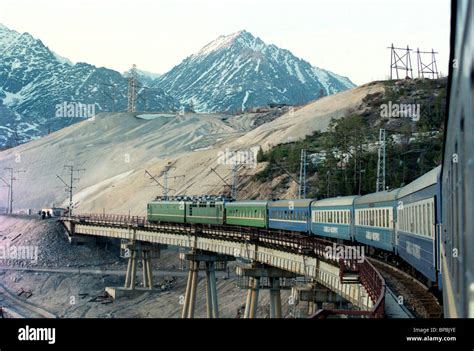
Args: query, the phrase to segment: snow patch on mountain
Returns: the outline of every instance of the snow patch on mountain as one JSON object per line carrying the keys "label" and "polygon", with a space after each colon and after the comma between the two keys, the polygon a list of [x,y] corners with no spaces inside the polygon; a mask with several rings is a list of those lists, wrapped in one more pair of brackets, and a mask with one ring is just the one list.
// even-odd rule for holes
{"label": "snow patch on mountain", "polygon": [[315,99],[349,89],[355,86],[349,79],[325,70],[311,66],[308,62],[294,56],[290,51],[266,44],[259,38],[243,30],[232,34],[219,37],[157,79],[156,86],[176,97],[184,104],[193,101],[194,109],[199,112],[237,112],[251,107],[265,106],[270,103],[280,103],[292,105],[301,105]]}

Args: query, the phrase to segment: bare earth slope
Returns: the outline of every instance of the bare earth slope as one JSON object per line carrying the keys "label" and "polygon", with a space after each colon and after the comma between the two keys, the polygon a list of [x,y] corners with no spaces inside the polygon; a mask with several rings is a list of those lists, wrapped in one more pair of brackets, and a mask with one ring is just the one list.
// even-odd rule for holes
{"label": "bare earth slope", "polygon": [[[258,114],[246,114],[230,118],[220,115],[187,114],[183,116],[161,116],[151,119],[142,119],[128,113],[109,113],[96,116],[94,120],[86,120],[37,140],[0,153],[0,173],[5,166],[27,171],[18,175],[14,191],[15,209],[36,209],[46,206],[66,204],[67,194],[57,175],[68,181],[68,175],[62,166],[70,164],[87,170],[78,174],[80,178],[76,185],[74,200],[77,204],[77,212],[86,212],[131,213],[141,215],[145,213],[146,203],[162,193],[162,189],[145,176],[145,169],[158,176],[168,163],[174,165],[169,176],[185,174],[185,178],[170,180],[171,194],[209,194],[222,192],[223,183],[209,168],[215,168],[223,177],[231,173],[231,165],[219,163],[219,156],[227,150],[247,150],[253,147],[266,149],[277,144],[299,139],[318,130],[325,130],[331,118],[341,118],[355,112],[360,112],[366,108],[362,100],[366,95],[385,91],[382,83],[373,83],[320,99],[255,128],[252,127],[258,118]],[[5,205],[7,197],[7,188],[0,188],[0,207]],[[261,164],[254,168],[248,168],[242,171],[250,174],[262,168]]]}

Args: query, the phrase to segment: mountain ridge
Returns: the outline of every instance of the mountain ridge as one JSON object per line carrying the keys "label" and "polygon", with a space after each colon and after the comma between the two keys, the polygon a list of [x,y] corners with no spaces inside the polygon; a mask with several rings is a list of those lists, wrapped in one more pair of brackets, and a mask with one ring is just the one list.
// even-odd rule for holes
{"label": "mountain ridge", "polygon": [[272,43],[268,45],[261,39],[244,30],[227,35],[222,35],[204,46],[197,52],[187,57],[179,64],[158,78],[156,86],[176,97],[183,103],[192,103],[198,112],[239,112],[249,107],[265,106],[270,102],[291,105],[301,105],[318,98],[355,87],[353,83],[347,78],[313,66],[308,62],[295,56],[288,49],[281,49]]}

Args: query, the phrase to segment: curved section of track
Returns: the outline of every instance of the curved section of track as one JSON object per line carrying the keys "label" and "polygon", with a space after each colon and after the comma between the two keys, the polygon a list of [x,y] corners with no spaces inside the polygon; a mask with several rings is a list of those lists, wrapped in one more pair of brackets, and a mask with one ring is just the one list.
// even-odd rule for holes
{"label": "curved section of track", "polygon": [[393,292],[398,297],[403,297],[399,300],[409,309],[409,311],[418,318],[440,318],[442,315],[442,308],[437,299],[429,290],[426,286],[405,272],[391,265],[373,258],[369,259],[377,270],[378,270],[385,280],[386,284]]}

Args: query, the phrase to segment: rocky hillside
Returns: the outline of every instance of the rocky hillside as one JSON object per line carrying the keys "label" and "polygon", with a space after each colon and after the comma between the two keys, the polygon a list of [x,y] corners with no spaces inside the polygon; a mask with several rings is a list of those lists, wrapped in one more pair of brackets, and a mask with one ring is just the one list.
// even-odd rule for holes
{"label": "rocky hillside", "polygon": [[[0,147],[17,145],[80,121],[102,111],[124,111],[127,106],[127,78],[119,72],[102,67],[98,67],[85,63],[74,64],[51,51],[43,42],[27,33],[19,33],[0,24]],[[137,110],[174,111],[179,110],[179,102],[158,88],[140,92],[142,98],[138,100]],[[84,105],[85,109],[81,111],[79,103]],[[143,71],[139,77],[146,77]],[[145,81],[152,82],[148,76]],[[58,107],[67,106],[63,110]]]}

